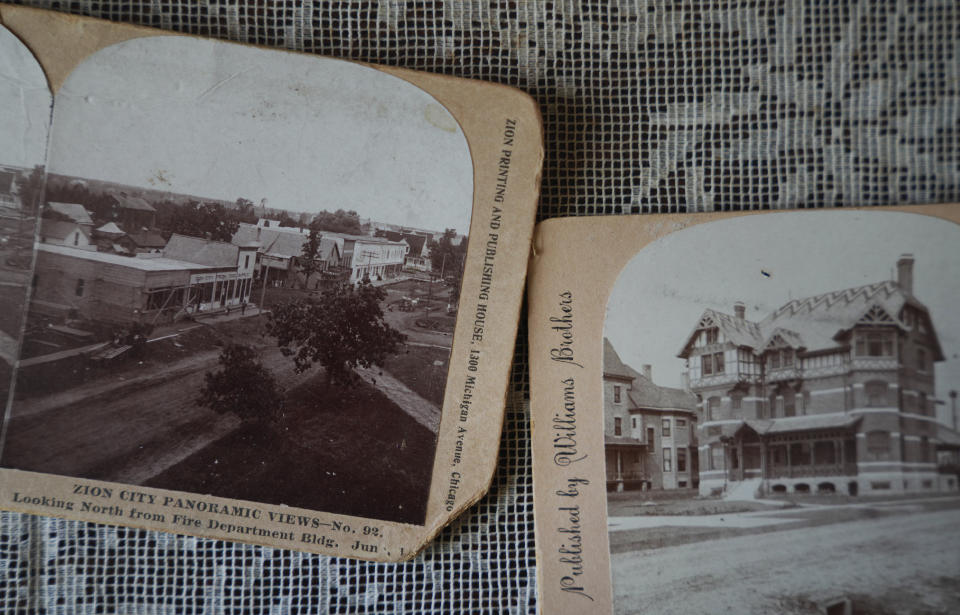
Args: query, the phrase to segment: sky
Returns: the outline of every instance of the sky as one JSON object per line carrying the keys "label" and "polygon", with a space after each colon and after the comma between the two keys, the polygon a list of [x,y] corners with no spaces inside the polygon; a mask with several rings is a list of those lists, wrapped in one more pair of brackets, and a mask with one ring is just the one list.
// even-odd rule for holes
{"label": "sky", "polygon": [[52,97],[44,73],[28,49],[8,30],[0,25],[0,111],[0,163],[27,168],[44,163]]}
{"label": "sky", "polygon": [[893,212],[820,210],[751,216],[700,225],[674,233],[644,248],[626,265],[611,292],[604,329],[623,361],[640,371],[642,364],[652,364],[655,384],[678,387],[685,362],[675,356],[707,307],[732,314],[735,301],[745,302],[747,319],[758,321],[790,300],[895,278],[896,261],[902,253],[914,254],[914,294],[929,310],[947,361],[935,365],[937,397],[948,402],[938,410],[942,421],[949,416],[948,391],[960,387],[960,225],[920,215]]}
{"label": "sky", "polygon": [[113,45],[87,58],[71,74],[57,95],[49,166],[51,172],[229,200],[243,197],[258,203],[266,197],[268,207],[294,211],[351,210],[379,221],[438,230],[453,228],[464,235],[468,230],[473,190],[472,161],[463,132],[450,113],[431,96],[403,80],[363,66],[335,60],[184,37],[159,36],[136,39]]}

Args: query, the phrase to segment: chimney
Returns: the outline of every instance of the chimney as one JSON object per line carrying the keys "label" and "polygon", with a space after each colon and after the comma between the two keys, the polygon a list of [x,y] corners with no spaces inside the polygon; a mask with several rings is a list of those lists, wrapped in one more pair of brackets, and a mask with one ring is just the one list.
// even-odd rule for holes
{"label": "chimney", "polygon": [[902,254],[897,263],[897,284],[902,290],[909,294],[913,295],[913,269],[914,259],[912,254]]}
{"label": "chimney", "polygon": [[737,318],[741,319],[745,319],[745,305],[742,301],[737,301],[734,305],[734,314]]}
{"label": "chimney", "polygon": [[646,379],[652,381],[652,366],[649,364],[643,364],[642,367],[643,374]]}

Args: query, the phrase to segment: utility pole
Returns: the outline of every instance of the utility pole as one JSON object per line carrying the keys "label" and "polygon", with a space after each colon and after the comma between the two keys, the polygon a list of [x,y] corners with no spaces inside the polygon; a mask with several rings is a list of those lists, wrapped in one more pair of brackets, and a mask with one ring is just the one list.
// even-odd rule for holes
{"label": "utility pole", "polygon": [[264,304],[265,298],[265,293],[269,272],[269,267],[265,267],[261,260],[261,267],[264,271],[262,282],[261,296],[258,317],[258,319],[261,318],[265,308]]}

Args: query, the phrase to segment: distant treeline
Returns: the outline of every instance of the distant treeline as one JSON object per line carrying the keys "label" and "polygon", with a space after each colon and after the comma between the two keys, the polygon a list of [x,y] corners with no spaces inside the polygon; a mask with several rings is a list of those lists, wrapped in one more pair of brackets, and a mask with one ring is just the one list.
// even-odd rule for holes
{"label": "distant treeline", "polygon": [[[239,198],[234,202],[179,194],[157,190],[133,187],[97,180],[88,180],[53,174],[47,176],[46,202],[80,203],[87,209],[98,226],[117,219],[117,195],[143,199],[156,210],[155,230],[167,236],[175,233],[222,241],[229,241],[241,223],[256,223],[261,216],[279,220],[280,226],[353,234],[362,234],[364,230],[357,212],[340,210],[334,212],[322,211],[314,215],[301,212],[295,219],[288,211],[262,208],[247,198]],[[130,233],[134,229],[123,229]]]}

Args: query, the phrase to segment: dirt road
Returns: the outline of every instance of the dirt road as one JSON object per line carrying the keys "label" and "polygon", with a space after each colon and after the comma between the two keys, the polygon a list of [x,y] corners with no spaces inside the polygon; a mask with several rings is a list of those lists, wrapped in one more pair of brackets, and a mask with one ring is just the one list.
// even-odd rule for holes
{"label": "dirt road", "polygon": [[612,557],[616,614],[653,613],[718,614],[817,613],[816,606],[828,597],[855,594],[875,597],[889,613],[957,613],[960,601],[960,508],[933,512],[904,511],[902,515],[815,527],[708,541],[667,548],[617,554]]}
{"label": "dirt road", "polygon": [[[160,370],[116,380],[100,381],[74,390],[16,403],[3,452],[3,465],[26,470],[127,482],[138,484],[239,427],[240,421],[231,415],[220,415],[195,403],[206,371],[216,368],[218,352],[211,351],[167,365]],[[292,362],[274,347],[262,349],[261,360],[285,388],[293,388],[315,375],[315,369],[299,376],[293,373]]]}

